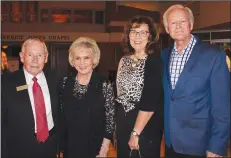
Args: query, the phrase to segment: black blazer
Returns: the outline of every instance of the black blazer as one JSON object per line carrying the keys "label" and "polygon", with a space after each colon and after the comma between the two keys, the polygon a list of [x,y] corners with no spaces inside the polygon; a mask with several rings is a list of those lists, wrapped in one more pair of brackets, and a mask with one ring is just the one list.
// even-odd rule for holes
{"label": "black blazer", "polygon": [[160,53],[155,53],[148,55],[148,57],[146,63],[145,61],[144,80],[144,85],[141,97],[139,104],[139,109],[143,111],[146,111],[163,112],[163,94],[162,75],[162,61]]}
{"label": "black blazer", "polygon": [[[163,104],[164,98],[164,94],[162,82],[162,60],[160,54],[161,53],[154,53],[149,55],[148,55],[147,59],[145,63],[144,76],[144,85],[141,97],[139,102],[138,105],[139,110],[144,111],[150,111],[154,112],[148,123],[145,127],[142,133],[146,133],[145,135],[150,138],[154,138],[158,141],[160,133],[162,134],[163,129],[164,125],[164,108]],[[155,137],[152,137],[154,133]]]}
{"label": "black blazer", "polygon": [[[34,127],[35,127],[33,114],[30,100],[27,88],[18,92],[15,87],[26,85],[26,81],[23,69],[21,69],[9,75],[2,86],[2,117],[2,149],[10,152],[14,152],[19,153],[23,151],[27,150],[27,147],[32,145],[35,140],[35,131]],[[51,106],[54,124],[54,128],[58,128],[59,116],[58,118],[59,113],[58,106],[58,98],[56,77],[55,73],[50,71],[44,71],[48,86],[50,94]],[[7,153],[4,150],[3,153]]]}

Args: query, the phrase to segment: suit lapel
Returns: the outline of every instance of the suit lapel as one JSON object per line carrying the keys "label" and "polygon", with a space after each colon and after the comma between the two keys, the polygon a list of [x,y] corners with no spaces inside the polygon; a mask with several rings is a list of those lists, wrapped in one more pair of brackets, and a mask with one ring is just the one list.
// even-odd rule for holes
{"label": "suit lapel", "polygon": [[169,51],[167,55],[167,63],[166,72],[169,86],[172,91],[171,75],[170,74],[170,63],[171,55],[173,47],[172,46],[170,50],[169,48]]}
{"label": "suit lapel", "polygon": [[166,52],[165,56],[164,57],[164,64],[165,62],[164,67],[165,71],[164,69],[166,75],[165,76],[167,80],[167,82],[169,89],[173,90],[172,89],[172,86],[170,76],[171,78],[170,73],[170,60],[172,49],[174,47],[171,46]]}
{"label": "suit lapel", "polygon": [[[16,94],[19,99],[16,100],[20,100],[20,103],[19,103],[23,110],[24,110],[25,114],[28,114],[29,117],[28,120],[33,120],[33,125],[32,125],[34,128],[34,120],[32,108],[29,95],[28,90],[29,89],[23,89],[25,90],[16,91]],[[15,78],[16,86],[15,88],[24,85],[26,85],[26,81],[25,76],[23,69],[20,69],[18,73],[18,77]],[[29,119],[30,118],[32,119]]]}
{"label": "suit lapel", "polygon": [[190,71],[196,63],[200,57],[201,53],[202,54],[199,48],[200,48],[198,42],[198,40],[195,45],[187,62],[184,67],[184,68],[181,73],[177,82],[175,88],[173,92],[173,95],[177,95],[176,94],[182,85],[184,87],[185,80],[186,82],[188,79],[187,75],[191,72]]}

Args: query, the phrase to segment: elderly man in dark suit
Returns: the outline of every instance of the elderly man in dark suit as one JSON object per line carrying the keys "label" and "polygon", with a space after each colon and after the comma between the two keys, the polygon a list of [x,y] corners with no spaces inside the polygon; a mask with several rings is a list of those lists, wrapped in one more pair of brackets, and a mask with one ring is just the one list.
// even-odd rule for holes
{"label": "elderly man in dark suit", "polygon": [[23,64],[23,68],[9,75],[2,86],[2,133],[3,131],[2,139],[3,151],[2,156],[8,158],[14,158],[18,157],[23,158],[56,158],[57,143],[58,109],[58,98],[56,88],[57,88],[55,74],[50,71],[43,71],[44,66],[48,59],[48,53],[47,48],[44,42],[38,39],[28,39],[23,43],[21,52],[20,53],[20,59]]}

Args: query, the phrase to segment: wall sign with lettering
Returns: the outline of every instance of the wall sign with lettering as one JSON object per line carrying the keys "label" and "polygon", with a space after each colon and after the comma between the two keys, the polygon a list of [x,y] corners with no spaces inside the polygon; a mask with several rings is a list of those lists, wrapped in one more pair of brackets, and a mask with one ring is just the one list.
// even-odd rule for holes
{"label": "wall sign with lettering", "polygon": [[23,35],[3,35],[5,34],[1,35],[1,40],[5,42],[6,41],[24,41],[29,38],[38,38],[45,41],[56,41],[71,42],[70,36],[64,36],[60,35],[62,36],[56,35],[30,35],[29,36]]}

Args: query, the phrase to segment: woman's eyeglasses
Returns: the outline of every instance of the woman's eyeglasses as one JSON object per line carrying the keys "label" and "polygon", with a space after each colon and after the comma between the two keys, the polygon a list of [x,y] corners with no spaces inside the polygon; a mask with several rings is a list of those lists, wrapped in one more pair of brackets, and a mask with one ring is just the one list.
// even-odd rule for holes
{"label": "woman's eyeglasses", "polygon": [[141,37],[148,37],[146,36],[150,33],[148,31],[144,31],[144,30],[138,32],[134,30],[130,30],[130,36],[132,37],[136,37],[134,36],[139,35]]}

